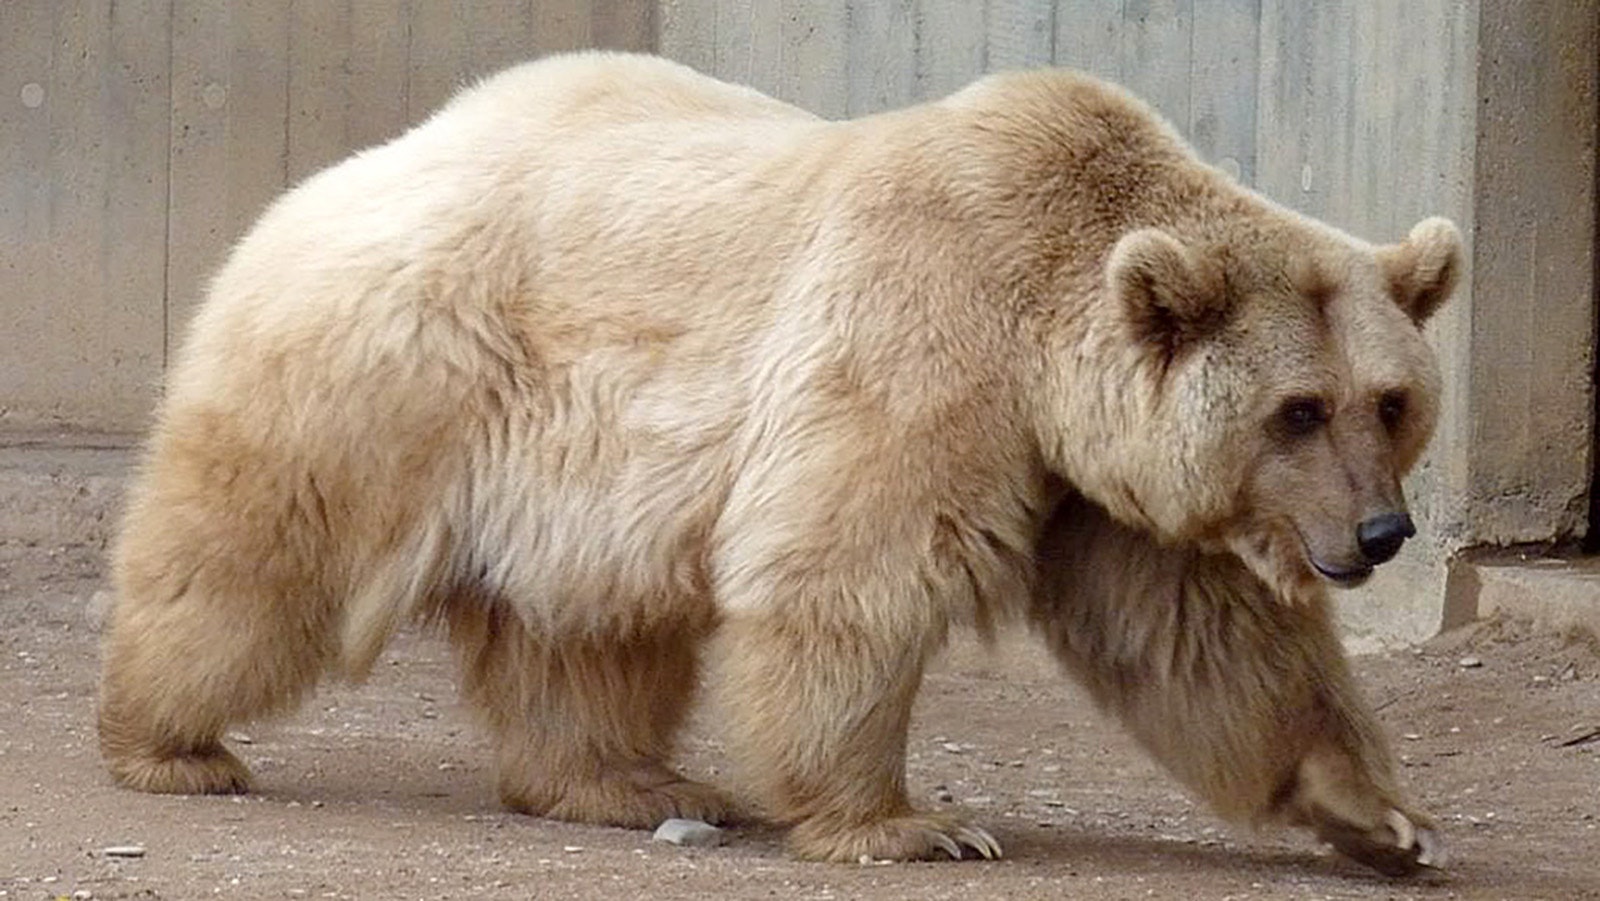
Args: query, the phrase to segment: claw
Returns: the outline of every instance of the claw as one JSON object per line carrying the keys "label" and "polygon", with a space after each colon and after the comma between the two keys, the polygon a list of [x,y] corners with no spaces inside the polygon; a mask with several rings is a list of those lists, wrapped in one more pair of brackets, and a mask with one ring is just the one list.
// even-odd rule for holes
{"label": "claw", "polygon": [[953,839],[949,836],[941,832],[933,832],[933,841],[939,848],[943,850],[954,860],[960,861],[963,856],[961,850],[961,846]]}
{"label": "claw", "polygon": [[1391,808],[1385,815],[1386,824],[1392,829],[1396,836],[1396,846],[1403,850],[1408,850],[1416,844],[1416,831],[1414,826],[1408,818],[1399,811]]}
{"label": "claw", "polygon": [[962,842],[975,850],[987,860],[996,860],[1003,856],[1002,850],[997,840],[985,830],[979,827],[969,826],[961,829],[959,836]]}
{"label": "claw", "polygon": [[1419,865],[1434,868],[1442,868],[1447,863],[1447,853],[1442,839],[1434,830],[1425,828],[1417,831],[1416,839],[1420,850],[1416,860]]}

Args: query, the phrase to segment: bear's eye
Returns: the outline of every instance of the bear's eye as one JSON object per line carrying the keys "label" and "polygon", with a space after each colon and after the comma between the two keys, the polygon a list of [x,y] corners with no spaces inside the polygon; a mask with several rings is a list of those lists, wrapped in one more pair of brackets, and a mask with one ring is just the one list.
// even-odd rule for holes
{"label": "bear's eye", "polygon": [[1320,398],[1305,397],[1290,399],[1281,406],[1278,413],[1279,422],[1286,433],[1291,436],[1305,436],[1311,434],[1327,423],[1330,417],[1326,403]]}
{"label": "bear's eye", "polygon": [[1396,390],[1386,391],[1380,398],[1378,405],[1378,413],[1380,420],[1387,430],[1393,431],[1399,426],[1406,411],[1407,403],[1406,395],[1402,391]]}

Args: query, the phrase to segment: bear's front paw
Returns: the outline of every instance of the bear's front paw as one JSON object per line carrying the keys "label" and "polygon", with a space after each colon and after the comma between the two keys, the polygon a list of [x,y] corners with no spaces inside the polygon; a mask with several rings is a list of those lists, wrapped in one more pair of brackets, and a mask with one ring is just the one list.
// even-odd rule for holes
{"label": "bear's front paw", "polygon": [[1332,845],[1339,853],[1389,876],[1407,876],[1425,868],[1442,868],[1446,861],[1444,842],[1437,829],[1424,817],[1390,808],[1380,823],[1368,829],[1348,821],[1331,819],[1319,824],[1316,830],[1318,837]]}
{"label": "bear's front paw", "polygon": [[864,823],[846,823],[828,816],[813,817],[796,825],[789,835],[789,848],[801,859],[836,862],[857,862],[864,859],[897,861],[951,859],[998,859],[1003,855],[1000,845],[991,834],[956,817],[942,814],[912,814]]}

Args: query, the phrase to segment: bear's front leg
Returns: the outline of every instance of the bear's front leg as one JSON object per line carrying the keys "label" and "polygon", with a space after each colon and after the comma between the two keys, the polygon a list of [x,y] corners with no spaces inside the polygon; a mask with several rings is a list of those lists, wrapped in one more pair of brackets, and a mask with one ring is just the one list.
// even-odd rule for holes
{"label": "bear's front leg", "polygon": [[1080,497],[1062,503],[1039,541],[1040,587],[1030,616],[1055,655],[1107,711],[1118,717],[1150,754],[1225,817],[1254,823],[1283,822],[1305,827],[1346,855],[1386,874],[1403,875],[1443,863],[1443,844],[1432,819],[1414,808],[1401,792],[1382,727],[1357,690],[1322,597],[1304,604],[1287,604],[1235,558],[1164,546],[1112,520],[1104,510]]}
{"label": "bear's front leg", "polygon": [[1000,846],[989,833],[952,815],[917,811],[908,800],[905,784],[905,758],[909,720],[926,659],[943,638],[944,624],[906,610],[875,609],[856,596],[822,610],[801,602],[730,614],[723,629],[724,705],[732,721],[730,732],[748,779],[775,821],[792,826],[788,842],[793,853],[804,859],[855,863],[863,858],[899,860],[1001,856]]}

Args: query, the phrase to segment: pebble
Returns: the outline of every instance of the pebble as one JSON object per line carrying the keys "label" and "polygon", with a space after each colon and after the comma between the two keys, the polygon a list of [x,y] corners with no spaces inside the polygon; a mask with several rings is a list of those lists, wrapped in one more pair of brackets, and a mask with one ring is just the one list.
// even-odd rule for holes
{"label": "pebble", "polygon": [[1461,657],[1457,664],[1463,668],[1475,668],[1482,667],[1483,663],[1480,658],[1473,656]]}
{"label": "pebble", "polygon": [[92,891],[85,889],[81,889],[74,892],[70,897],[75,901],[90,901],[93,897]]}
{"label": "pebble", "polygon": [[934,788],[932,792],[932,798],[936,801],[942,803],[950,803],[954,801],[954,796],[948,787],[940,785]]}
{"label": "pebble", "polygon": [[947,752],[953,754],[960,754],[963,752],[963,748],[959,744],[952,742],[945,742],[940,746]]}
{"label": "pebble", "polygon": [[670,818],[661,823],[652,836],[653,840],[688,847],[715,847],[724,844],[727,839],[724,830],[699,820],[683,818]]}
{"label": "pebble", "polygon": [[119,845],[103,848],[102,853],[105,857],[126,858],[141,858],[145,856],[146,850],[143,846],[133,845]]}

